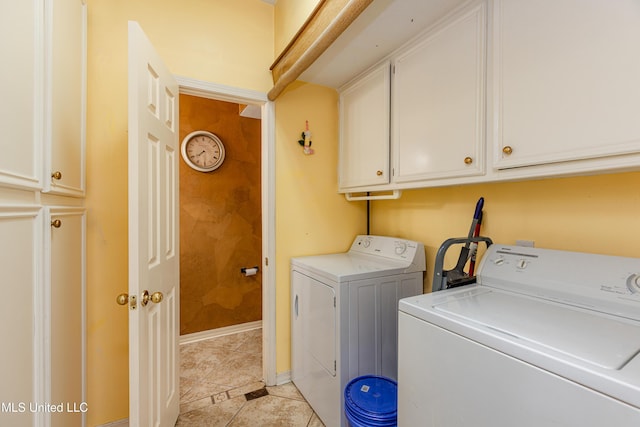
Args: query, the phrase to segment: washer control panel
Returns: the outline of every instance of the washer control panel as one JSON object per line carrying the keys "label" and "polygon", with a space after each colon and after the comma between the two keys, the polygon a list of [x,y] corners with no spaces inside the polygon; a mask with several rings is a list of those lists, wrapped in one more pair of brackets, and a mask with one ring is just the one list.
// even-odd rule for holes
{"label": "washer control panel", "polygon": [[590,307],[614,302],[632,307],[632,318],[640,317],[640,258],[632,258],[535,248],[494,244],[489,247],[482,260],[478,271],[477,282],[482,285],[493,286],[533,295]]}

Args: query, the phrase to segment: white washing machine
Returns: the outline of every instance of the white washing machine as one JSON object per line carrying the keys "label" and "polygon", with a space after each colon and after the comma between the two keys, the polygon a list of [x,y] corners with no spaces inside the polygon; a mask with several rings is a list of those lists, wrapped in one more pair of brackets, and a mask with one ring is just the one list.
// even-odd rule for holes
{"label": "white washing machine", "polygon": [[349,251],[345,253],[291,258],[292,316],[292,380],[327,427],[346,426],[343,391],[349,380],[362,375],[382,375],[393,379],[397,379],[397,334],[398,302],[401,298],[421,294],[423,290],[423,274],[426,268],[424,246],[420,243],[392,237],[361,235],[356,237]]}
{"label": "white washing machine", "polygon": [[401,427],[429,426],[438,427],[537,427],[558,426],[571,427],[640,427],[640,259],[617,257],[511,246],[491,245],[478,268],[478,284],[400,300],[399,330],[398,422]]}

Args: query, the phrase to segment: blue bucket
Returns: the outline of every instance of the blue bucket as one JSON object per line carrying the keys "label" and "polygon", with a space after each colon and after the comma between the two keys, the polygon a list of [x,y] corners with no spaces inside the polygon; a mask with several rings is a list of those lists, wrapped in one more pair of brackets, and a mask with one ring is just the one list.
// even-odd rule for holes
{"label": "blue bucket", "polygon": [[358,377],[350,381],[345,388],[344,394],[345,400],[345,414],[351,427],[393,427],[397,425],[397,383],[389,378],[379,376],[368,375]]}

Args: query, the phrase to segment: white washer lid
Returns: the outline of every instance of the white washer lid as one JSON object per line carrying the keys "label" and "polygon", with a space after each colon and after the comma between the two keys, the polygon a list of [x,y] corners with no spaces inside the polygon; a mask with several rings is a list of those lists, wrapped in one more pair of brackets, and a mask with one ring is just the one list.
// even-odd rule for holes
{"label": "white washer lid", "polygon": [[620,369],[640,352],[640,323],[620,319],[597,312],[531,297],[485,288],[485,292],[476,292],[451,298],[432,307],[437,310],[525,341],[540,347],[607,369]]}

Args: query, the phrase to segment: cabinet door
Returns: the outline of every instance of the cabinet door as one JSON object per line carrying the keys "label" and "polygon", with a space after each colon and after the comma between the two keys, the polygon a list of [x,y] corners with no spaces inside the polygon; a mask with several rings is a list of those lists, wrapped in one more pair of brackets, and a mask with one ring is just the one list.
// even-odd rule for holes
{"label": "cabinet door", "polygon": [[0,416],[0,424],[4,426],[29,427],[42,424],[43,413],[31,410],[30,402],[45,402],[43,361],[44,323],[44,307],[41,276],[42,268],[42,215],[40,209],[35,207],[20,208],[0,205],[0,267],[3,296],[0,300],[0,312],[3,320],[0,324],[0,340],[4,349],[0,352],[0,401],[2,405]]}
{"label": "cabinet door", "polygon": [[44,190],[52,193],[75,196],[83,196],[85,189],[85,126],[86,60],[86,7],[83,0],[58,0],[48,3],[51,8],[47,10],[48,66],[49,77],[47,91],[49,97],[48,108],[48,128],[49,134],[47,138],[49,158],[45,163],[46,185]]}
{"label": "cabinet door", "polygon": [[50,351],[50,402],[64,402],[63,412],[51,413],[51,427],[81,426],[85,424],[86,401],[85,390],[86,386],[85,377],[86,362],[85,351],[85,260],[84,256],[85,240],[85,214],[82,208],[59,208],[51,207],[44,223],[49,229],[48,240],[45,244],[45,260],[49,262],[46,266],[50,276],[46,287],[49,303],[50,322],[49,339],[51,344]]}
{"label": "cabinet door", "polygon": [[640,55],[640,2],[633,0],[599,1],[565,0],[496,0],[494,12],[494,78],[494,163],[498,169],[617,155],[640,151]]}
{"label": "cabinet door", "polygon": [[340,141],[339,164],[339,190],[345,190],[358,187],[385,184],[390,183],[389,164],[390,75],[390,67],[388,62],[376,68],[342,91],[340,95]]}
{"label": "cabinet door", "polygon": [[393,126],[392,149],[395,159],[395,182],[405,182],[483,174],[484,170],[485,70],[486,8],[483,3],[453,18],[427,35],[425,39],[397,57],[393,79],[392,102]]}
{"label": "cabinet door", "polygon": [[0,57],[2,61],[1,72],[3,83],[0,106],[0,185],[40,190],[42,186],[43,112],[43,75],[44,42],[40,23],[43,18],[44,10],[43,1],[3,1],[0,5]]}

